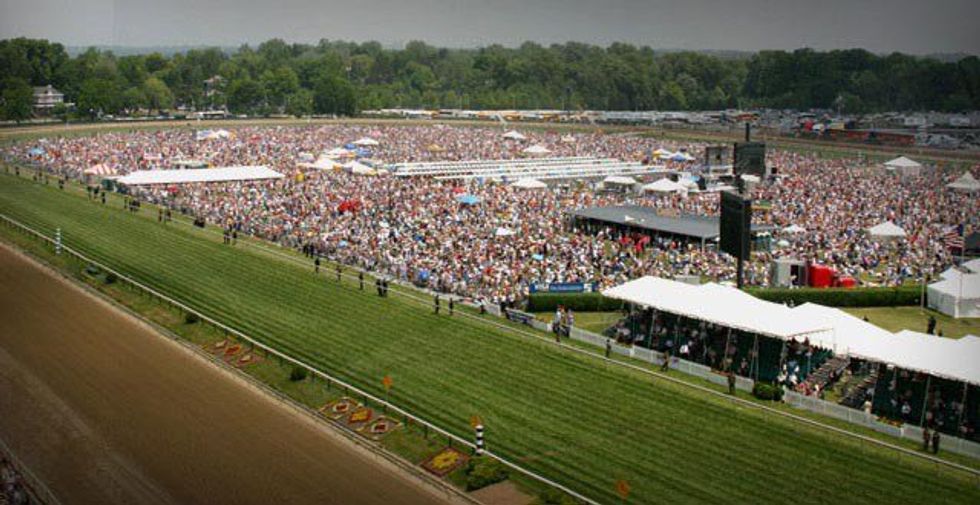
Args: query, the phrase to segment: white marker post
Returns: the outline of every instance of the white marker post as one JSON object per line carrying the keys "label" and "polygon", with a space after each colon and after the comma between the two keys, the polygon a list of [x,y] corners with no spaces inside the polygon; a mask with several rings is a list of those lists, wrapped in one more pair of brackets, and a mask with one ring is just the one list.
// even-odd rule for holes
{"label": "white marker post", "polygon": [[475,452],[476,456],[482,456],[484,451],[484,427],[482,424],[478,424],[475,426],[476,448]]}
{"label": "white marker post", "polygon": [[60,227],[56,229],[55,236],[55,251],[57,255],[60,255],[62,251],[62,236]]}

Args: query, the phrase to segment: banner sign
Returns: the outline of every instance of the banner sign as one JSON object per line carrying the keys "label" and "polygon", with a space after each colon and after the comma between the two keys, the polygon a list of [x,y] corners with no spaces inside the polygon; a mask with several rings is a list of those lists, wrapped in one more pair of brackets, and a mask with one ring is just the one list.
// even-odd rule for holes
{"label": "banner sign", "polygon": [[598,283],[532,283],[530,286],[530,293],[583,293],[594,292],[598,290]]}

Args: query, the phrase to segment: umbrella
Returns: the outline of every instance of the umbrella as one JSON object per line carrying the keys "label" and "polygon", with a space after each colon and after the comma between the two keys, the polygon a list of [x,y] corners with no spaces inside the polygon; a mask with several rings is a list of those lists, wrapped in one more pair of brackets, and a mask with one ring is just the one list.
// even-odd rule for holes
{"label": "umbrella", "polygon": [[468,205],[473,205],[477,204],[481,202],[480,198],[474,195],[468,194],[464,194],[456,197],[456,201],[461,204]]}

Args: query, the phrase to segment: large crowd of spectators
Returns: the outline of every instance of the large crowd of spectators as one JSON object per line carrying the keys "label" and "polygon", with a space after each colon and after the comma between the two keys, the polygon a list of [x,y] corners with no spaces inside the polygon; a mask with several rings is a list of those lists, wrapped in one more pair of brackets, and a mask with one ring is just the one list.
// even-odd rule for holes
{"label": "large crowd of spectators", "polygon": [[[298,162],[365,136],[381,143],[364,154],[370,163],[518,158],[527,145],[542,144],[556,156],[612,157],[627,161],[649,161],[655,149],[684,150],[701,159],[705,145],[636,136],[528,131],[526,142],[506,141],[500,129],[445,126],[336,126],[234,128],[228,138],[199,141],[192,130],[177,129],[100,134],[88,137],[56,137],[10,145],[6,153],[39,165],[53,174],[82,179],[84,169],[102,163],[121,174],[138,169],[167,168],[175,159],[201,159],[215,166],[262,164],[287,175],[283,180],[132,187],[134,195],[237,232],[253,235],[441,291],[498,303],[524,298],[531,282],[595,282],[605,287],[643,275],[673,276],[687,273],[725,282],[735,277],[735,262],[712,247],[664,238],[644,240],[608,229],[592,234],[571,226],[567,212],[582,207],[621,204],[645,205],[675,214],[718,215],[719,195],[711,192],[662,195],[598,191],[594,183],[574,181],[542,190],[521,190],[499,182],[443,181],[420,177],[360,176],[341,171],[298,168]],[[893,284],[938,274],[953,260],[942,239],[947,228],[960,223],[975,227],[980,219],[980,203],[976,197],[947,190],[944,184],[960,174],[940,167],[929,167],[916,177],[900,177],[860,158],[827,158],[771,149],[767,159],[778,175],[753,188],[753,197],[771,202],[769,210],[756,212],[753,221],[776,226],[773,249],[756,253],[746,270],[748,284],[767,285],[770,260],[784,256],[823,263],[867,283]],[[881,241],[867,235],[866,228],[890,220],[907,230],[906,240]],[[456,199],[463,193],[477,196],[480,203],[466,206]],[[803,232],[782,233],[790,224],[804,228]],[[685,170],[698,164],[669,164]],[[500,228],[515,232],[499,237]]]}

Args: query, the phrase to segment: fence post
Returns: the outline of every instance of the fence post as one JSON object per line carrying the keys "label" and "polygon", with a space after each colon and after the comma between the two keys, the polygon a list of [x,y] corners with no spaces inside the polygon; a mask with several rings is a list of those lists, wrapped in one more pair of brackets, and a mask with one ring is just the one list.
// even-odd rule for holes
{"label": "fence post", "polygon": [[55,234],[55,251],[57,255],[60,255],[62,251],[62,240],[61,227],[57,227]]}

